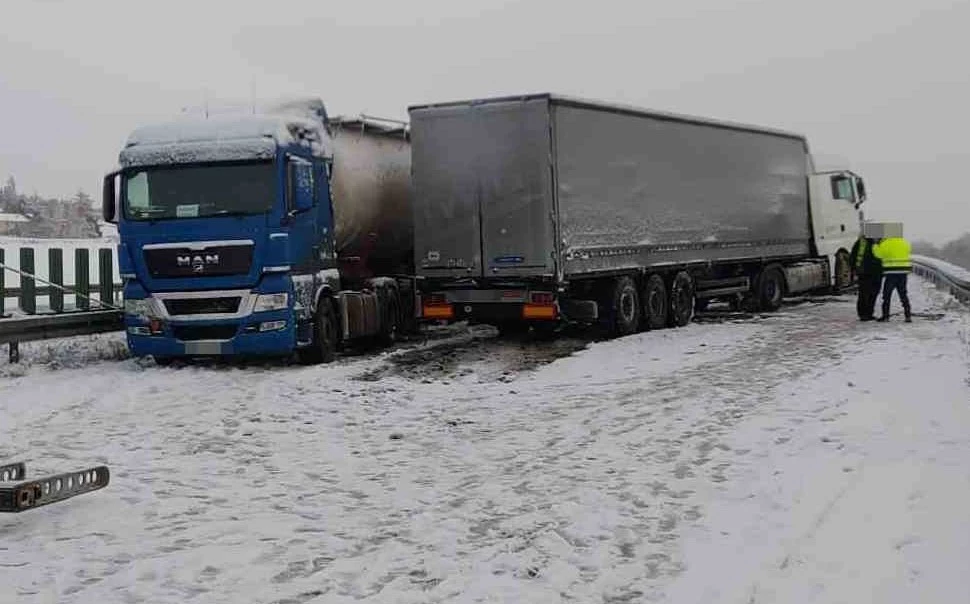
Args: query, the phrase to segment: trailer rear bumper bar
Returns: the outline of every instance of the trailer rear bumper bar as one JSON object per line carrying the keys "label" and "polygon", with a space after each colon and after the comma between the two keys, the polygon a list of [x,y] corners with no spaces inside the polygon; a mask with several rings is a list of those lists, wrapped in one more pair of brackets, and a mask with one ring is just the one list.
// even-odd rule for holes
{"label": "trailer rear bumper bar", "polygon": [[23,462],[0,466],[0,513],[17,513],[54,503],[102,489],[108,485],[110,478],[110,472],[106,466],[95,466],[83,470],[47,476],[41,478],[26,480],[26,467]]}
{"label": "trailer rear bumper bar", "polygon": [[556,294],[552,291],[521,289],[476,289],[474,290],[452,290],[432,292],[423,296],[422,317],[427,320],[469,320],[486,322],[503,321],[554,321],[559,319],[561,315]]}

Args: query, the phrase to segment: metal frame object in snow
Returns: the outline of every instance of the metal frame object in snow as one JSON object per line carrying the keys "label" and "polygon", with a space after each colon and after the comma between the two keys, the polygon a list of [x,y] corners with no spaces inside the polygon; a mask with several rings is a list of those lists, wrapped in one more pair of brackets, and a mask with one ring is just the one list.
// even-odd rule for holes
{"label": "metal frame object in snow", "polygon": [[17,513],[58,502],[102,489],[108,485],[110,478],[108,466],[97,466],[78,471],[63,473],[30,480],[26,480],[26,466],[22,461],[12,464],[0,465],[0,486],[0,506],[0,513]]}

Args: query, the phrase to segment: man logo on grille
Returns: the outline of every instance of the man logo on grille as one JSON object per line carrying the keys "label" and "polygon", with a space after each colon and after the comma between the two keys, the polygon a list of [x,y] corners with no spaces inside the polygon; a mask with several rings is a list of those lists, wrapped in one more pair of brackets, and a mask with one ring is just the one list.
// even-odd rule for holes
{"label": "man logo on grille", "polygon": [[194,273],[204,273],[206,266],[218,266],[220,262],[219,254],[191,255],[178,255],[176,258],[177,266],[182,267],[190,267]]}

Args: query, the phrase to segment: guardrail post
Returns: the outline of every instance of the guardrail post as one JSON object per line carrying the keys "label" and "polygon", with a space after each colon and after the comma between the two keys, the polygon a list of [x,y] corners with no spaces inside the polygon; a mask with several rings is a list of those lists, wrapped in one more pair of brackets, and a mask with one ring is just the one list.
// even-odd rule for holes
{"label": "guardrail post", "polygon": [[[6,269],[0,268],[0,317],[4,316],[5,308],[5,277]],[[5,251],[0,247],[0,264],[5,263]]]}
{"label": "guardrail post", "polygon": [[[48,280],[54,285],[63,286],[63,250],[59,248],[51,248],[49,251],[49,267]],[[64,294],[63,289],[51,286],[49,289],[49,303],[50,307],[53,312],[59,313],[64,311]]]}
{"label": "guardrail post", "polygon": [[90,306],[89,298],[90,294],[90,274],[89,253],[88,249],[79,248],[75,250],[75,283],[74,290],[77,295],[75,297],[75,308],[78,310],[88,310]]}
{"label": "guardrail post", "polygon": [[114,305],[114,285],[113,272],[112,249],[103,248],[99,250],[99,294],[103,309]]}
{"label": "guardrail post", "polygon": [[21,291],[19,305],[21,310],[27,314],[36,314],[36,291],[35,280],[31,277],[26,276],[26,274],[35,275],[34,251],[33,248],[20,248],[20,269],[21,273],[20,278],[21,285],[20,290]]}

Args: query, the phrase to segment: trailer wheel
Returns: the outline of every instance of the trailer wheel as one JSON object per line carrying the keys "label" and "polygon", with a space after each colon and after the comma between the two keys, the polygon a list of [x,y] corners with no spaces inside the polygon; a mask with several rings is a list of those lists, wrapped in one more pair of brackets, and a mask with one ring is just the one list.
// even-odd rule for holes
{"label": "trailer wheel", "polygon": [[681,327],[689,324],[693,315],[694,307],[694,285],[692,277],[685,271],[680,271],[674,276],[670,290],[670,311],[668,319],[668,325],[672,327]]}
{"label": "trailer wheel", "polygon": [[301,363],[308,364],[330,363],[335,359],[338,339],[333,306],[329,299],[323,297],[319,300],[314,320],[314,329],[313,342],[309,347],[298,352],[298,357]]}
{"label": "trailer wheel", "polygon": [[634,283],[630,277],[621,277],[616,280],[613,292],[611,332],[616,336],[620,337],[632,334],[638,330],[641,312],[640,305],[640,298]]}
{"label": "trailer wheel", "polygon": [[774,266],[768,266],[759,276],[757,282],[757,297],[759,310],[773,311],[778,310],[781,306],[784,295],[785,284],[783,275],[780,267]]}
{"label": "trailer wheel", "polygon": [[668,317],[668,309],[667,289],[662,277],[658,274],[651,274],[644,285],[641,300],[643,308],[643,319],[645,328],[649,330],[663,329],[667,325]]}

